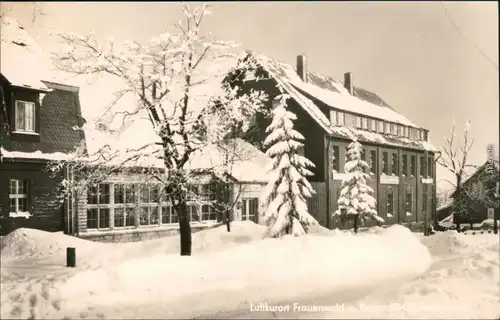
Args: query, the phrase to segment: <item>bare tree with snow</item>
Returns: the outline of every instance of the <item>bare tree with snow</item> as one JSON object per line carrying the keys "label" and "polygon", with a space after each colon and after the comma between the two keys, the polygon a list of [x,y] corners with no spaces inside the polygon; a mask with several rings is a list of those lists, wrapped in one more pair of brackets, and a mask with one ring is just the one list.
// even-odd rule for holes
{"label": "bare tree with snow", "polygon": [[[233,127],[247,121],[252,114],[260,109],[265,96],[259,91],[236,95],[236,90],[219,80],[228,73],[217,67],[218,63],[233,56],[232,51],[236,44],[232,42],[218,41],[211,36],[203,33],[201,27],[205,17],[210,13],[206,5],[194,8],[183,5],[184,19],[175,24],[174,33],[165,32],[144,45],[132,40],[120,46],[111,39],[105,44],[97,43],[91,34],[84,36],[72,34],[60,34],[67,50],[57,54],[57,64],[63,71],[79,75],[102,75],[116,79],[124,85],[116,93],[116,102],[127,96],[133,97],[135,102],[132,110],[123,110],[116,107],[119,103],[113,103],[105,113],[113,115],[109,123],[120,124],[114,129],[118,134],[132,122],[135,116],[147,117],[160,141],[146,141],[143,147],[126,151],[127,156],[115,161],[110,160],[119,156],[118,152],[108,152],[106,157],[99,155],[100,169],[113,162],[118,169],[126,167],[127,163],[153,156],[163,163],[164,171],[147,170],[149,174],[165,185],[165,189],[173,208],[179,218],[181,255],[191,255],[191,230],[187,205],[189,180],[192,173],[185,168],[193,153],[209,145],[216,145],[223,142]],[[106,175],[110,169],[106,169],[97,176]],[[220,170],[215,171],[208,170],[212,174],[222,174]],[[242,68],[244,62],[240,61],[236,68]]]}
{"label": "bare tree with snow", "polygon": [[452,131],[450,137],[445,137],[445,145],[440,149],[440,154],[435,161],[454,175],[454,181],[445,180],[455,188],[455,195],[452,208],[457,226],[457,230],[460,230],[460,224],[463,219],[467,217],[467,209],[469,205],[467,200],[466,191],[462,186],[463,182],[468,174],[468,169],[477,167],[468,163],[468,155],[473,145],[474,141],[469,139],[470,119],[466,122],[463,137],[463,143],[457,142],[455,126],[455,121],[453,121]]}
{"label": "bare tree with snow", "polygon": [[266,153],[273,161],[269,181],[264,191],[263,202],[267,207],[264,213],[264,219],[270,225],[269,236],[278,237],[284,234],[291,234],[298,236],[305,234],[310,226],[318,224],[315,218],[308,212],[307,201],[315,192],[305,176],[313,175],[307,168],[315,165],[306,158],[298,154],[298,150],[303,146],[304,137],[293,128],[293,121],[297,119],[296,115],[286,109],[286,102],[289,96],[281,93],[276,99],[278,104],[272,112],[272,122],[266,129],[267,135],[263,145],[269,148]]}
{"label": "bare tree with snow", "polygon": [[367,181],[371,177],[364,171],[370,167],[361,157],[363,151],[360,143],[355,138],[348,146],[348,160],[344,167],[347,176],[342,182],[340,196],[338,200],[338,208],[333,214],[340,216],[342,220],[352,217],[354,221],[354,231],[356,234],[358,230],[359,218],[370,218],[380,222],[385,221],[377,215],[376,206],[376,201],[373,195],[374,191],[371,187],[367,185]]}

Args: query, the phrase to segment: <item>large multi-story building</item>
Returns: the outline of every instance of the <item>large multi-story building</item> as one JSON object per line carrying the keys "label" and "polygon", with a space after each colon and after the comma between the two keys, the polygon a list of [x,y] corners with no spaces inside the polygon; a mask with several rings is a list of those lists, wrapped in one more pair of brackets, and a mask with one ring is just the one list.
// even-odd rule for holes
{"label": "large multi-story building", "polygon": [[[317,193],[310,201],[309,206],[311,212],[323,226],[331,228],[336,227],[331,215],[337,208],[341,182],[345,175],[346,150],[354,135],[363,146],[363,157],[369,164],[371,177],[369,184],[375,191],[378,213],[388,224],[421,221],[427,212],[431,219],[435,214],[436,176],[434,156],[437,150],[428,140],[429,131],[411,121],[391,107],[375,94],[355,86],[351,73],[345,73],[343,83],[322,75],[308,71],[306,67],[306,58],[302,55],[298,56],[296,68],[263,55],[247,52],[243,59],[250,59],[255,67],[245,72],[236,72],[226,79],[244,91],[252,89],[264,90],[270,98],[267,108],[272,108],[276,96],[282,93],[288,94],[287,107],[299,117],[295,122],[295,127],[305,138],[304,155],[314,163],[313,176],[309,178]],[[265,137],[265,130],[271,119],[261,114],[255,117],[254,126],[244,138],[263,149],[262,143]]]}

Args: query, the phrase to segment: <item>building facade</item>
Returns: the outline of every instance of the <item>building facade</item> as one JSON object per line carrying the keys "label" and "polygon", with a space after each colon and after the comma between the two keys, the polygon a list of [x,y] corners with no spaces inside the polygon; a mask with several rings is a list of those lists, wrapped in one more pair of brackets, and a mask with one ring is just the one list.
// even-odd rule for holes
{"label": "building facade", "polygon": [[445,219],[453,213],[453,203],[457,199],[467,206],[468,209],[467,216],[453,215],[453,222],[462,224],[475,223],[480,223],[487,219],[494,219],[499,220],[500,218],[498,180],[499,182],[499,167],[498,160],[492,159],[487,161],[481,166],[469,177],[462,182],[462,192],[460,197],[456,191],[453,192],[449,201],[437,209],[437,213],[438,221]]}
{"label": "building facade", "polygon": [[[378,213],[389,224],[422,221],[426,212],[431,220],[435,216],[436,176],[434,156],[437,150],[428,140],[429,131],[415,124],[396,111],[375,94],[353,85],[353,79],[351,73],[346,73],[343,83],[315,73],[307,71],[306,60],[304,56],[297,57],[297,68],[249,51],[243,59],[251,59],[255,68],[244,73],[233,72],[227,79],[239,86],[243,92],[254,89],[265,91],[270,98],[268,109],[272,108],[276,96],[285,93],[289,95],[287,102],[288,109],[298,116],[294,126],[305,138],[304,155],[316,165],[312,170],[314,174],[309,180],[317,192],[309,202],[309,210],[324,227],[333,228],[339,226],[332,218],[332,214],[337,208],[341,182],[345,175],[346,150],[354,135],[363,146],[363,156],[370,166],[370,179],[369,184],[375,191]],[[253,129],[243,137],[264,150],[262,143],[266,137],[265,130],[271,119],[260,114],[255,120]]]}

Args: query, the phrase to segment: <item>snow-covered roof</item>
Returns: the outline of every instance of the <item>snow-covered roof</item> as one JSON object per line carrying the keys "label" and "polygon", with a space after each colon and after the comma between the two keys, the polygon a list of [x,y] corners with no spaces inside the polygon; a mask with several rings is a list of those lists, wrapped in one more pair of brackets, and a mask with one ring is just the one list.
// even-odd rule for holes
{"label": "snow-covered roof", "polygon": [[255,146],[239,138],[229,141],[225,146],[209,145],[199,151],[194,153],[186,166],[191,169],[211,169],[215,171],[220,170],[226,170],[234,178],[240,182],[254,182],[263,183],[268,181],[268,168],[272,165],[272,160]]}
{"label": "snow-covered roof", "polygon": [[439,211],[449,208],[453,205],[453,199],[448,199],[446,203],[437,208],[437,211]]}
{"label": "snow-covered roof", "polygon": [[269,74],[272,78],[276,80],[305,111],[324,129],[327,134],[349,139],[354,135],[361,142],[367,142],[426,150],[434,152],[439,150],[429,141],[415,140],[387,135],[359,129],[332,125],[329,119],[311,99],[317,99],[334,110],[344,111],[350,113],[364,115],[378,119],[416,128],[420,127],[393,109],[379,97],[375,94],[363,89],[355,87],[353,96],[348,92],[340,81],[311,72],[307,72],[307,82],[302,81],[293,66],[275,60],[267,56],[253,52],[246,52],[247,56],[255,59]]}
{"label": "snow-covered roof", "polygon": [[12,85],[22,87],[45,91],[51,91],[41,80],[51,81],[55,80],[52,73],[54,67],[47,53],[42,48],[29,34],[19,22],[14,19],[5,16],[0,22],[1,33],[0,34],[1,41],[0,60],[0,72]]}

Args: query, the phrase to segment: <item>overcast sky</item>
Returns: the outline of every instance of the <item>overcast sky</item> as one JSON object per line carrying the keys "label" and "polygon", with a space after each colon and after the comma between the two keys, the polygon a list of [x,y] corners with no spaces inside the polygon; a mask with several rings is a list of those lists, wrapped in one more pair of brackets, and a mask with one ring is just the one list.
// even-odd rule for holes
{"label": "overcast sky", "polygon": [[[295,64],[296,54],[307,55],[309,69],[342,80],[344,72],[352,72],[354,84],[377,93],[394,108],[418,124],[430,130],[430,139],[439,148],[444,136],[450,133],[453,117],[461,134],[467,118],[472,119],[471,134],[476,141],[470,157],[472,163],[478,164],[486,161],[486,145],[491,142],[498,146],[499,126],[498,43],[498,7],[496,1],[485,2],[382,2],[236,2],[212,3],[212,15],[207,18],[205,27],[220,39],[237,41],[247,48],[291,64]],[[112,36],[117,40],[146,40],[168,29],[180,18],[179,3],[155,2],[148,3],[138,2],[123,3],[109,2],[73,2],[41,3],[36,6],[37,18],[33,21],[33,3],[12,3],[2,3],[4,12],[10,10],[8,15],[19,20],[49,50],[55,50],[55,38],[48,35],[56,30],[85,33],[91,29],[100,37]],[[438,168],[438,174],[446,178],[442,170]],[[448,18],[443,3],[449,14]]]}

